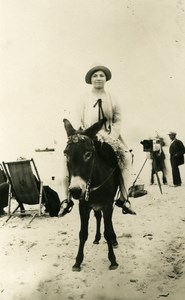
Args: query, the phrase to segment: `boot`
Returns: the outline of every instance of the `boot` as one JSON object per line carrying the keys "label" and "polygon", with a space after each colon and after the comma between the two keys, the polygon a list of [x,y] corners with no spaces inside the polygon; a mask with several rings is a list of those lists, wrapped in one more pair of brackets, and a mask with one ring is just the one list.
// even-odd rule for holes
{"label": "boot", "polygon": [[58,215],[62,217],[68,213],[70,213],[73,207],[74,203],[71,199],[67,200],[69,199],[66,199],[61,202],[60,211],[62,210],[62,213],[58,212],[60,213]]}
{"label": "boot", "polygon": [[125,214],[129,214],[136,215],[135,211],[130,207],[131,205],[129,201],[128,200],[124,200],[118,199],[117,201],[116,199],[115,205],[121,208],[122,208],[122,213]]}

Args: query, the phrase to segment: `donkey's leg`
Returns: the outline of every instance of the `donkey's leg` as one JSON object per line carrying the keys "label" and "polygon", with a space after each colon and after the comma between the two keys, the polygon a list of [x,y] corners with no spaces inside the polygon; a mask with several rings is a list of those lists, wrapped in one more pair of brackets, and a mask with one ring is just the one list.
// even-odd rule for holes
{"label": "donkey's leg", "polygon": [[110,209],[111,218],[110,227],[110,231],[111,241],[114,248],[117,248],[118,246],[117,238],[114,230],[112,221],[113,207]]}
{"label": "donkey's leg", "polygon": [[90,213],[90,209],[87,206],[80,203],[79,204],[79,209],[81,224],[81,226],[79,234],[79,245],[78,252],[76,257],[76,261],[72,268],[73,271],[80,271],[81,269],[81,267],[80,266],[83,260],[84,256],[84,246],[86,241],[88,237],[88,225]]}
{"label": "donkey's leg", "polygon": [[111,263],[111,265],[109,267],[110,270],[113,270],[117,268],[118,267],[118,263],[116,262],[116,258],[113,250],[112,239],[111,231],[112,229],[112,206],[110,206],[103,210],[104,224],[104,228],[105,228],[104,232],[104,236],[107,242],[108,248],[108,257]]}
{"label": "donkey's leg", "polygon": [[94,239],[93,244],[99,244],[99,242],[101,238],[100,226],[101,224],[102,215],[101,211],[94,211],[94,215],[96,219],[96,230],[95,241]]}
{"label": "donkey's leg", "polygon": [[117,238],[113,227],[112,218],[113,208],[112,206],[111,215],[111,220],[110,229],[111,241],[114,248],[117,248],[118,246]]}

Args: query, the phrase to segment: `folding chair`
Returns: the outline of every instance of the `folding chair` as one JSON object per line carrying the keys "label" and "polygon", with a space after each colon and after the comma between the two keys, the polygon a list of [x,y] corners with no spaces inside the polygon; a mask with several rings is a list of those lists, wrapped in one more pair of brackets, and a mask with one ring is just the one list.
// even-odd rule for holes
{"label": "folding chair", "polygon": [[[32,217],[31,222],[30,220],[29,225],[37,215],[41,217],[41,210],[43,199],[47,202],[46,196],[43,190],[43,183],[40,179],[36,166],[33,159],[28,160],[22,160],[10,162],[3,162],[3,166],[11,188],[9,193],[8,202],[8,214],[9,216],[6,222],[12,217],[19,208],[23,211],[25,209],[23,204],[32,205],[37,205],[39,209],[31,209],[27,211],[34,212],[36,213]],[[18,201],[18,205],[11,214],[11,201],[13,197]]]}

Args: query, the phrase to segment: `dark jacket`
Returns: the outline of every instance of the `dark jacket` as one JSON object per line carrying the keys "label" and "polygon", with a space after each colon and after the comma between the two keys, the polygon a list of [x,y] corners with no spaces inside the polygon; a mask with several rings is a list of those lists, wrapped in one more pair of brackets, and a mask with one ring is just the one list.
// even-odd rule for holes
{"label": "dark jacket", "polygon": [[175,139],[171,144],[169,148],[170,155],[171,159],[175,159],[177,164],[177,165],[181,165],[184,164],[184,158],[185,148],[182,142],[183,141],[181,141],[177,139]]}

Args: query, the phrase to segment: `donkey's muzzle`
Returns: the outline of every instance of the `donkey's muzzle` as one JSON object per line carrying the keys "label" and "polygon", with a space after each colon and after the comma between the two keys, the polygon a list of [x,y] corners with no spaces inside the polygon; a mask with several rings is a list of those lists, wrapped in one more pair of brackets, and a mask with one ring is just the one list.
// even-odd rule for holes
{"label": "donkey's muzzle", "polygon": [[80,188],[73,188],[69,189],[71,196],[75,199],[80,199],[82,193],[82,189]]}

